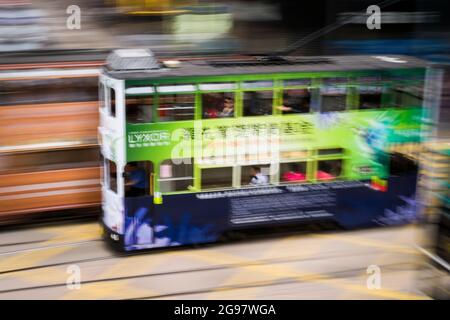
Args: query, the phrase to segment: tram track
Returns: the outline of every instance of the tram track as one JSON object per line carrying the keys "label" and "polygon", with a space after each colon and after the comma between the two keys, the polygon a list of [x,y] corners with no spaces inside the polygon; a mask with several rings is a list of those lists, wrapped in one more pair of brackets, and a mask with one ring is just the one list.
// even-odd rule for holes
{"label": "tram track", "polygon": [[[316,261],[321,261],[329,259],[336,259],[348,257],[348,253],[338,254],[331,252],[324,256],[304,258],[300,255],[267,259],[260,259],[244,262],[221,264],[217,264],[203,267],[175,270],[160,272],[156,272],[125,276],[86,280],[79,282],[81,286],[90,284],[103,283],[140,279],[146,279],[160,277],[168,277],[183,274],[187,275],[191,274],[249,267],[260,266],[267,266],[294,263]],[[102,261],[117,258],[125,258],[143,254],[141,253],[126,254],[115,255],[68,261],[58,263],[11,270],[0,272],[1,275],[61,266],[72,264],[79,264]],[[6,294],[24,291],[45,290],[51,288],[60,288],[66,286],[66,282],[57,283],[0,290],[0,294]],[[330,277],[344,277],[349,276],[348,272],[358,274],[365,272],[366,268],[357,268],[350,270],[341,270],[326,274]],[[386,265],[383,265],[383,271],[389,270],[393,271],[397,268],[400,270],[405,270],[404,266],[409,265],[417,267],[417,263],[407,262],[400,262]],[[194,294],[203,292],[189,291],[166,294],[160,296],[142,297],[131,298],[133,299],[152,299],[182,295]],[[247,283],[242,287],[240,284],[236,289],[261,286],[259,283]],[[279,280],[283,283],[290,283],[299,281],[296,276],[296,280],[288,278]],[[358,257],[373,255],[373,251],[359,252]],[[231,290],[226,287],[222,290]],[[211,287],[210,291],[217,290]],[[186,255],[182,251],[180,255]]]}
{"label": "tram track", "polygon": [[53,244],[48,245],[40,247],[17,250],[4,252],[0,253],[0,257],[5,256],[16,254],[24,253],[28,252],[37,251],[48,249],[52,249],[57,248],[71,246],[77,246],[94,242],[101,241],[103,239],[99,238],[97,239],[93,239],[84,241],[68,242],[64,242]]}
{"label": "tram track", "polygon": [[[230,291],[265,287],[269,287],[283,285],[287,285],[302,282],[304,283],[314,281],[323,281],[349,278],[356,277],[366,272],[366,268],[354,268],[356,269],[351,269],[333,272],[317,274],[309,274],[301,276],[289,277],[272,280],[268,280],[239,283],[235,285],[231,285],[215,287],[211,287],[197,290],[189,290],[177,292],[173,292],[157,295],[136,297],[124,299],[121,300],[150,300],[155,299],[170,298],[172,299],[177,297],[198,294],[204,294],[216,292]],[[389,271],[389,267],[395,266],[398,267],[402,266],[402,271],[409,270],[417,270],[418,265],[411,263],[396,263],[398,264],[383,265],[384,274],[395,272],[399,270]],[[411,269],[406,269],[404,265],[410,265]]]}

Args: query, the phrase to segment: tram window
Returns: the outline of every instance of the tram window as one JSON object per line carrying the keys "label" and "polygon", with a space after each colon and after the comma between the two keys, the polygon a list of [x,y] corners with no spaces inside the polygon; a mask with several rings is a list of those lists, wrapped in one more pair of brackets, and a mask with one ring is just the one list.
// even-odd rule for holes
{"label": "tram window", "polygon": [[250,91],[244,92],[243,101],[243,116],[253,116],[270,115],[272,114],[272,110],[273,92],[271,91]]}
{"label": "tram window", "polygon": [[268,185],[270,181],[270,165],[253,165],[251,166],[243,166],[241,169],[241,186],[261,186]]}
{"label": "tram window", "polygon": [[234,117],[234,93],[203,93],[202,96],[202,111],[204,119]]}
{"label": "tram window", "polygon": [[282,182],[301,182],[306,180],[306,162],[293,162],[289,163],[281,163],[280,166],[280,177]]}
{"label": "tram window", "polygon": [[361,110],[372,109],[377,109],[381,107],[381,93],[369,93],[367,94],[360,94],[360,100],[359,105]]}
{"label": "tram window", "polygon": [[107,166],[108,178],[108,188],[112,191],[116,193],[117,193],[117,169],[116,165],[113,161],[107,160],[108,164]]}
{"label": "tram window", "polygon": [[153,96],[126,96],[126,121],[129,123],[147,123],[152,122]]}
{"label": "tram window", "polygon": [[232,167],[228,167],[224,168],[212,168],[202,169],[201,174],[201,189],[228,188],[232,186]]}
{"label": "tram window", "polygon": [[110,88],[109,93],[110,91],[110,96],[109,94],[110,100],[110,115],[113,117],[117,116],[116,115],[116,99],[115,90],[112,88]]}
{"label": "tram window", "polygon": [[316,177],[319,180],[332,180],[340,176],[342,171],[342,160],[338,159],[340,160],[326,160],[318,161],[318,166],[317,170]]}
{"label": "tram window", "polygon": [[160,184],[160,188],[161,192],[167,192],[184,191],[188,189],[193,186],[193,159],[177,159],[177,161],[171,160],[165,160],[161,163],[160,168],[159,180]]}
{"label": "tram window", "polygon": [[346,107],[346,87],[325,87],[321,89],[321,111],[324,112],[345,111]]}
{"label": "tram window", "polygon": [[368,109],[377,109],[381,107],[381,101],[382,93],[380,89],[376,88],[360,88],[359,103],[359,109],[365,110]]}
{"label": "tram window", "polygon": [[192,120],[194,119],[195,101],[195,94],[165,94],[159,96],[159,107],[158,109],[159,121],[164,122],[171,121]]}
{"label": "tram window", "polygon": [[330,148],[328,149],[319,149],[318,151],[318,155],[322,156],[327,155],[342,154],[344,149],[342,148]]}
{"label": "tram window", "polygon": [[394,89],[393,94],[394,106],[399,107],[422,107],[423,100],[422,99],[422,92],[418,89],[412,88],[408,88],[404,87],[406,88],[398,88]]}
{"label": "tram window", "polygon": [[309,113],[310,107],[310,102],[311,98],[310,93],[308,89],[297,89],[293,90],[285,90],[283,96],[283,105],[276,108],[282,110],[283,114],[304,113]]}
{"label": "tram window", "polygon": [[132,162],[128,163],[125,167],[124,173],[125,183],[125,197],[138,197],[147,195],[153,192],[151,177],[153,170],[153,166],[152,162],[148,161],[142,161],[138,162]]}

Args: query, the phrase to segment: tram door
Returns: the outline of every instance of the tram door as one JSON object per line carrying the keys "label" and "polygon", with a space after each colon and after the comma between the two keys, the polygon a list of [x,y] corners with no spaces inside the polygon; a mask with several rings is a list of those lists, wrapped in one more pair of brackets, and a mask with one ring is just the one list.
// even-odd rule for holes
{"label": "tram door", "polygon": [[125,208],[127,216],[125,240],[127,245],[147,245],[155,242],[155,238],[154,231],[155,229],[153,217],[154,211],[153,197],[154,193],[154,164],[150,161],[139,161],[137,162],[128,162],[124,169],[125,201]]}
{"label": "tram door", "polygon": [[124,173],[125,183],[125,197],[129,198],[132,197],[136,197],[153,196],[154,192],[154,167],[152,161],[140,161],[138,162],[129,162],[125,167]]}

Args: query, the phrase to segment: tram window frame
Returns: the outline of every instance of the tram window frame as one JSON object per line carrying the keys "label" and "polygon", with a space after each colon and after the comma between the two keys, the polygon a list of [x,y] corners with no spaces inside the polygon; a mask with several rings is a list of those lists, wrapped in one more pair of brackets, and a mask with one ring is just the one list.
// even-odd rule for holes
{"label": "tram window frame", "polygon": [[[126,94],[125,99],[125,115],[126,123],[133,124],[151,123],[154,122],[154,110],[156,103],[154,94],[145,94],[140,95],[130,94]],[[143,118],[141,121],[137,120],[130,121],[130,112],[131,110],[129,104],[128,104],[131,99],[136,100],[134,99],[141,100],[151,99],[149,104],[140,104],[138,103],[136,119],[139,117],[139,113],[143,114]],[[144,107],[140,110],[139,107]]]}
{"label": "tram window frame", "polygon": [[[240,175],[239,179],[240,183],[240,186],[244,188],[264,187],[269,186],[271,185],[272,171],[271,164],[269,163],[264,163],[260,164],[242,165],[240,168]],[[257,185],[251,184],[252,177],[249,174],[252,167],[258,167],[261,169],[261,173],[265,176],[267,177],[267,183],[261,184],[262,185]],[[267,172],[268,169],[268,174],[265,174],[264,173],[265,170]]]}
{"label": "tram window frame", "polygon": [[[311,105],[312,101],[312,95],[311,88],[307,87],[299,88],[291,88],[287,87],[289,88],[283,88],[282,93],[282,105],[277,107],[282,113],[284,115],[302,114],[306,114],[311,113],[312,109]],[[286,97],[285,95],[290,91],[298,91],[300,90],[306,90],[308,94],[307,99],[307,110],[308,111],[302,110],[303,106],[298,109],[296,109],[288,105],[292,105],[292,103],[286,103]],[[301,110],[298,112],[294,111],[296,110]],[[298,100],[301,97],[297,97]],[[290,107],[290,110],[286,109]]]}
{"label": "tram window frame", "polygon": [[[113,161],[109,159],[106,159],[106,164],[107,162],[106,169],[106,175],[105,175],[107,179],[107,189],[116,194],[118,194],[118,177],[117,164]],[[112,176],[111,167],[112,165],[115,169],[115,175],[113,174]]]}
{"label": "tram window frame", "polygon": [[[422,95],[415,95],[414,93],[407,90],[408,86],[411,86],[408,84],[403,84],[400,86],[395,86],[391,88],[391,91],[392,99],[391,99],[393,107],[398,108],[422,108],[424,103],[423,86],[422,89]],[[420,105],[405,103],[405,97],[419,101],[421,101]]]}
{"label": "tram window frame", "polygon": [[[325,85],[320,88],[320,112],[322,113],[335,112],[342,112],[348,110],[347,99],[349,92],[349,87],[345,85]],[[336,108],[324,110],[325,103],[324,102],[324,97],[327,98],[342,97],[344,100],[343,104],[339,104],[340,106],[343,105],[343,109],[334,109]],[[344,91],[343,95],[342,93],[333,93],[325,92],[331,89],[337,90],[342,90]]]}
{"label": "tram window frame", "polygon": [[[274,112],[273,108],[275,99],[276,99],[275,94],[275,90],[272,88],[268,89],[268,88],[265,89],[261,88],[258,88],[254,89],[246,89],[242,91],[242,117],[252,117],[269,116],[273,116]],[[256,95],[259,93],[268,93],[270,92],[271,93],[270,104],[270,108],[267,108],[267,110],[270,110],[270,113],[263,113],[259,114],[255,113],[247,113],[247,108],[249,111],[252,109],[251,105],[248,109],[246,106],[246,101],[247,101],[254,98],[246,99],[246,95],[248,94],[252,94],[252,93]]]}
{"label": "tram window frame", "polygon": [[[201,118],[204,120],[208,119],[229,118],[236,118],[236,91],[207,91],[200,93],[200,100]],[[205,110],[205,101],[206,95],[222,95],[222,98],[216,100],[221,100],[221,102],[216,104],[212,107],[210,111]],[[228,115],[223,113],[223,108],[226,100],[231,99],[233,106],[233,112]],[[222,110],[219,110],[220,107]]]}
{"label": "tram window frame", "polygon": [[[154,165],[152,161],[130,161],[125,165],[123,174],[124,178],[124,194],[126,198],[135,197],[141,197],[151,195],[153,195],[154,189]],[[143,175],[143,182],[145,186],[136,187],[129,182],[134,180],[133,174],[136,170],[140,170]],[[134,167],[136,169],[129,170]],[[142,177],[140,182],[142,182]]]}
{"label": "tram window frame", "polygon": [[[377,85],[371,85],[369,86],[359,86],[357,87],[358,93],[358,109],[361,110],[374,110],[381,109],[383,106],[383,96],[384,92],[382,87]],[[374,103],[372,102],[368,102],[377,105],[373,107],[363,107],[362,97],[376,96],[374,95],[378,96],[378,101]]]}
{"label": "tram window frame", "polygon": [[[308,165],[309,165],[307,160],[302,160],[304,161],[291,161],[285,162],[287,161],[280,162],[279,166],[280,180],[280,184],[281,184],[303,183],[308,181]],[[282,168],[285,166],[291,166],[294,165],[299,165],[303,167],[300,171],[294,173],[299,173],[304,174],[304,178],[300,180],[301,179],[295,180],[285,180],[285,174],[289,172],[295,172],[292,170],[286,171]]]}
{"label": "tram window frame", "polygon": [[[223,189],[229,189],[233,187],[233,167],[231,166],[228,166],[224,167],[209,167],[201,168],[200,176],[201,186],[200,185],[201,190]],[[204,175],[208,172],[214,171],[218,171],[220,170],[225,170],[230,171],[228,176],[226,176],[230,179],[224,183],[214,184],[207,186],[204,185],[205,180],[206,180]]]}
{"label": "tram window frame", "polygon": [[[341,158],[336,158],[328,159],[324,158],[326,159],[317,159],[316,164],[315,177],[314,177],[316,181],[334,181],[343,177],[344,165],[344,160]],[[329,173],[331,172],[323,170],[319,170],[320,168],[320,164],[325,162],[329,162],[331,161],[339,161],[339,174],[333,175],[333,177],[331,178],[319,178],[318,176],[320,171],[321,171],[327,174],[331,174]]]}
{"label": "tram window frame", "polygon": [[[196,97],[197,93],[193,91],[187,92],[182,91],[184,92],[170,92],[158,93],[158,99],[156,106],[157,116],[158,122],[169,122],[190,121],[195,120],[196,102]],[[177,108],[161,108],[161,101],[162,97],[166,97],[170,96],[174,97],[181,96],[185,96],[189,95],[193,98],[192,107],[187,108],[187,107],[178,108],[181,110],[184,109],[191,109],[192,111],[192,116],[188,119],[172,119],[175,118],[169,119],[162,119],[161,115],[161,111],[165,110],[169,110],[172,109],[177,110]],[[172,105],[176,103],[176,101],[171,103]]]}
{"label": "tram window frame", "polygon": [[[159,186],[159,190],[164,194],[170,193],[185,192],[189,190],[194,187],[194,169],[193,158],[187,158],[183,159],[167,159],[160,162],[159,167],[158,180]],[[179,166],[181,165],[185,165],[190,174],[191,175],[178,176],[175,172],[175,177],[174,175],[174,166]],[[171,177],[162,177],[162,165],[171,165]],[[174,188],[165,188],[166,182],[175,182]],[[189,184],[181,184],[181,187],[177,186],[177,181],[189,181]],[[174,161],[179,162],[181,163],[174,163]],[[178,170],[178,168],[175,169]]]}

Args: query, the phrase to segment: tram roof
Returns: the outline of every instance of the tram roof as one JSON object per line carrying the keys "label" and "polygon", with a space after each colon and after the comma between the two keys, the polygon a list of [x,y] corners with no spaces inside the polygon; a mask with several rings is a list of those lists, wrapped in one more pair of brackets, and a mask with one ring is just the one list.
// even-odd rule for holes
{"label": "tram roof", "polygon": [[425,61],[413,57],[397,55],[381,56],[353,55],[345,56],[326,56],[308,57],[288,56],[278,57],[274,60],[257,59],[253,56],[246,60],[207,60],[186,60],[180,61],[180,66],[173,68],[165,68],[146,70],[111,70],[106,66],[104,69],[106,74],[114,78],[127,80],[128,79],[142,80],[147,79],[181,77],[234,75],[249,74],[285,73],[300,72],[327,72],[348,71],[405,69],[423,68],[427,65]]}

